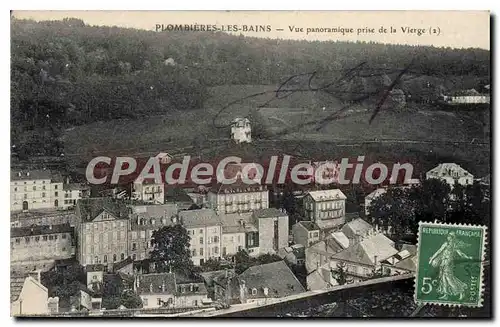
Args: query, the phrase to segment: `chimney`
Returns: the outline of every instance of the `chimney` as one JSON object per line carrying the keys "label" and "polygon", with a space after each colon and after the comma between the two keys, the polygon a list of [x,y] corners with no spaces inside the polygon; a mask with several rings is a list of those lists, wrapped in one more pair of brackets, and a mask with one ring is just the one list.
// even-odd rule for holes
{"label": "chimney", "polygon": [[136,281],[134,285],[134,290],[136,293],[140,285],[140,275],[137,275],[136,277]]}
{"label": "chimney", "polygon": [[49,225],[49,230],[52,230],[53,229],[52,225]]}
{"label": "chimney", "polygon": [[30,175],[29,171],[28,173],[27,171],[26,176],[29,177]]}
{"label": "chimney", "polygon": [[18,172],[18,177],[21,177],[22,173],[20,172]]}
{"label": "chimney", "polygon": [[162,287],[162,292],[165,292],[165,281],[163,281],[162,284],[161,289]]}
{"label": "chimney", "polygon": [[153,290],[153,285],[154,284],[150,283],[150,291],[152,294]]}

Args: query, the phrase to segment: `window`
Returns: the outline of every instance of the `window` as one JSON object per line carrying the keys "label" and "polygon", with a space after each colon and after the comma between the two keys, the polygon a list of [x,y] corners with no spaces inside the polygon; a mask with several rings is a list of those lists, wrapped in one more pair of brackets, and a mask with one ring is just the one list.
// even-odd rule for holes
{"label": "window", "polygon": [[16,244],[20,244],[20,239],[19,238],[15,238],[17,239],[15,240]]}
{"label": "window", "polygon": [[143,302],[143,306],[146,306],[144,307],[148,306],[148,299],[147,298],[143,298],[142,300]]}
{"label": "window", "polygon": [[25,237],[25,243],[29,243],[30,241],[30,237]]}
{"label": "window", "polygon": [[36,186],[33,186],[33,191],[36,191]]}
{"label": "window", "polygon": [[44,237],[43,235],[43,239],[42,237],[43,241],[47,241],[47,236],[45,235]]}
{"label": "window", "polygon": [[24,193],[24,199],[27,199],[28,198],[26,193],[25,195]]}
{"label": "window", "polygon": [[44,184],[42,187],[42,190],[46,190],[46,186]]}
{"label": "window", "polygon": [[136,244],[137,245],[136,243],[132,243],[132,251],[135,251],[137,248]]}
{"label": "window", "polygon": [[56,190],[55,194],[56,198],[58,196],[58,192]]}
{"label": "window", "polygon": [[35,242],[39,242],[40,238],[41,237],[37,236],[35,238]]}
{"label": "window", "polygon": [[191,254],[193,258],[195,255],[196,257],[196,249],[193,249]]}
{"label": "window", "polygon": [[252,288],[252,292],[251,290],[252,294],[252,295],[256,295],[257,293],[257,289],[256,288]]}
{"label": "window", "polygon": [[116,254],[113,254],[113,262],[116,262],[117,258]]}
{"label": "window", "polygon": [[213,248],[213,252],[214,254],[218,254],[219,253],[219,249],[217,246]]}
{"label": "window", "polygon": [[201,234],[203,234],[203,229],[200,229],[199,232]]}
{"label": "window", "polygon": [[158,306],[162,306],[163,302],[161,298],[157,298],[157,304]]}
{"label": "window", "polygon": [[218,243],[219,241],[219,237],[218,236],[214,236],[214,243]]}
{"label": "window", "polygon": [[104,255],[103,262],[106,263],[107,263],[107,255]]}
{"label": "window", "polygon": [[58,189],[58,185],[56,184],[54,188],[57,190]]}
{"label": "window", "polygon": [[16,193],[18,189],[17,188],[16,186],[14,189],[14,190]]}
{"label": "window", "polygon": [[65,235],[64,233],[62,236],[62,239],[66,239],[67,237],[66,233]]}
{"label": "window", "polygon": [[121,260],[122,262],[125,258],[125,257],[124,253],[121,253]]}
{"label": "window", "polygon": [[53,235],[49,235],[49,240],[53,240]]}
{"label": "window", "polygon": [[199,238],[200,244],[204,244],[203,241],[203,237],[201,237]]}
{"label": "window", "polygon": [[57,240],[58,238],[58,236],[56,235],[54,235],[54,240]]}
{"label": "window", "polygon": [[200,251],[200,256],[203,256],[204,254],[203,248],[198,249],[200,250],[199,253]]}
{"label": "window", "polygon": [[132,257],[133,261],[136,261],[136,254],[133,254]]}

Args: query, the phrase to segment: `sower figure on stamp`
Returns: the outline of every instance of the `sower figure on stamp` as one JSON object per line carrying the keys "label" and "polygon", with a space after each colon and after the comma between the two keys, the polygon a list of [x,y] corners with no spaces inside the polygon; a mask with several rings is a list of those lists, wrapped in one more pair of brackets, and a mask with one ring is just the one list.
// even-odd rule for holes
{"label": "sower figure on stamp", "polygon": [[455,257],[459,257],[470,260],[473,258],[461,252],[460,248],[467,246],[467,244],[457,240],[454,232],[450,232],[447,236],[447,240],[443,244],[432,256],[429,260],[429,264],[439,269],[438,276],[438,287],[437,292],[441,295],[440,299],[446,299],[450,296],[458,296],[461,301],[467,288],[467,284],[462,281],[454,275],[455,261]]}

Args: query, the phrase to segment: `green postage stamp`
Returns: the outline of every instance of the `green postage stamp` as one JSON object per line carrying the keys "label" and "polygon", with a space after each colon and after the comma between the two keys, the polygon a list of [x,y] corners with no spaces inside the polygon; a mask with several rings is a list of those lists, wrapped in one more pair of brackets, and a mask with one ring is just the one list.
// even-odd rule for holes
{"label": "green postage stamp", "polygon": [[420,223],[418,237],[418,264],[415,285],[415,299],[418,304],[435,304],[457,306],[478,307],[482,306],[483,276],[483,267],[486,231],[486,227],[482,226],[435,223]]}

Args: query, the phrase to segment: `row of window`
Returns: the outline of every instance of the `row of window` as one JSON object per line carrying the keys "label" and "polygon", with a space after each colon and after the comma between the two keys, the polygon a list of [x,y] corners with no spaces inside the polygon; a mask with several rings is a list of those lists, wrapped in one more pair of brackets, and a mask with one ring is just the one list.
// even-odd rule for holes
{"label": "row of window", "polygon": [[[47,182],[44,180],[42,180],[42,184],[44,184]],[[33,180],[33,184],[36,184],[36,180]],[[18,182],[14,182],[14,185],[18,185]],[[27,184],[27,181],[24,181],[24,184]],[[58,185],[57,184],[56,185],[55,184],[56,190]]]}
{"label": "row of window", "polygon": [[[48,195],[44,192],[42,192],[41,195],[42,198],[44,198]],[[28,199],[28,194],[25,193],[23,196],[24,199]],[[57,197],[58,197],[58,192],[54,192],[54,196]],[[14,199],[17,199],[18,198],[16,194],[14,194]]]}
{"label": "row of window", "polygon": [[[34,236],[30,236],[24,237],[25,243],[29,243],[33,240],[35,242],[39,242],[40,240],[45,241],[59,240],[58,239],[58,235],[56,234],[52,235]],[[20,244],[22,238],[15,238],[15,242],[16,244]],[[63,239],[67,239],[67,234],[62,234],[61,237]]]}
{"label": "row of window", "polygon": [[108,222],[91,223],[87,223],[85,228],[88,232],[91,228],[91,224],[92,226],[93,224],[94,230],[100,231],[98,230],[107,230],[111,228],[117,228],[118,226],[123,227],[125,227],[125,223],[123,220],[118,222],[116,221],[111,221],[113,222],[107,221]]}
{"label": "row of window", "polygon": [[[103,255],[102,259],[102,263],[100,257],[100,256],[95,255],[93,264],[108,263],[108,257],[107,255]],[[112,262],[114,263],[118,261],[117,258],[117,254],[113,254],[112,258],[113,260]],[[122,253],[120,255],[120,261],[126,260],[125,259],[125,255],[126,254]]]}

